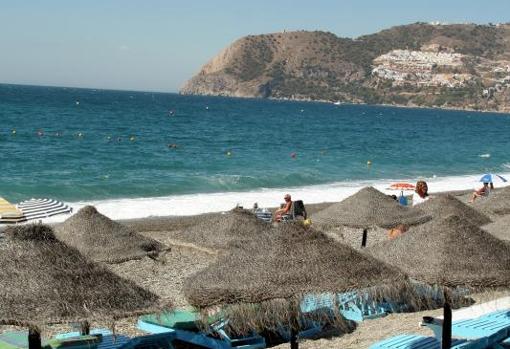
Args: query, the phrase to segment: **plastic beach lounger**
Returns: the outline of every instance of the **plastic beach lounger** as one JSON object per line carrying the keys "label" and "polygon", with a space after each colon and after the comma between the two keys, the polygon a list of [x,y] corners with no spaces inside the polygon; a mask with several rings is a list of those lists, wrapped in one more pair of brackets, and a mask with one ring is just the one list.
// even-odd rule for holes
{"label": "plastic beach lounger", "polygon": [[[99,334],[95,335],[77,336],[61,339],[53,338],[49,340],[43,341],[42,346],[44,348],[59,349],[63,348],[82,349],[119,349],[129,342],[130,338],[125,336],[117,335],[118,336],[108,335],[104,336]],[[7,332],[0,335],[0,349],[28,349],[28,331],[16,331],[14,332]]]}
{"label": "plastic beach lounger", "polygon": [[[440,349],[440,343],[436,338],[417,335],[400,335],[372,344],[368,349]],[[451,349],[483,349],[488,348],[486,343],[482,340],[477,340],[473,341],[453,339]]]}
{"label": "plastic beach lounger", "polygon": [[[48,341],[49,343],[53,342],[56,344],[52,344],[52,349],[65,349],[69,348],[76,349],[152,349],[156,348],[161,349],[174,349],[172,343],[175,339],[174,335],[170,333],[148,335],[135,337],[131,338],[127,336],[119,335],[113,335],[109,330],[101,329],[93,330],[90,333],[97,333],[86,336],[75,336],[78,332],[72,332],[58,335],[66,339]],[[83,338],[89,338],[91,337],[97,337],[96,341],[83,342]],[[109,333],[103,336],[101,333]],[[85,344],[77,344],[81,342]]]}
{"label": "plastic beach lounger", "polygon": [[483,317],[469,320],[463,320],[452,323],[452,334],[456,337],[471,339],[474,338],[487,338],[490,343],[498,343],[506,339],[510,336],[510,322],[504,321],[499,321],[498,319],[487,316],[481,316]]}
{"label": "plastic beach lounger", "polygon": [[[454,311],[452,314],[452,335],[457,338],[471,339],[484,338],[490,347],[495,346],[502,342],[509,342],[510,332],[510,297],[506,297],[497,300]],[[442,318],[425,317],[421,325],[431,328],[434,333],[436,338],[440,338],[442,331]],[[501,308],[505,310],[496,310]]]}
{"label": "plastic beach lounger", "polygon": [[225,323],[220,320],[212,318],[210,320],[210,333],[201,332],[197,327],[198,313],[192,310],[176,310],[176,311],[160,314],[147,315],[139,318],[137,327],[146,332],[156,334],[173,334],[177,340],[207,348],[220,349],[236,348],[249,349],[257,349],[266,347],[264,338],[256,334],[248,336],[232,338],[227,335],[223,329]]}
{"label": "plastic beach lounger", "polygon": [[385,316],[394,309],[388,303],[382,303],[374,302],[369,296],[365,297],[356,292],[347,292],[340,294],[336,294],[336,300],[332,294],[322,294],[316,295],[310,294],[305,297],[301,304],[301,311],[306,313],[307,312],[317,311],[324,308],[329,309],[333,309],[336,303],[340,312],[346,319],[358,322],[369,319]]}

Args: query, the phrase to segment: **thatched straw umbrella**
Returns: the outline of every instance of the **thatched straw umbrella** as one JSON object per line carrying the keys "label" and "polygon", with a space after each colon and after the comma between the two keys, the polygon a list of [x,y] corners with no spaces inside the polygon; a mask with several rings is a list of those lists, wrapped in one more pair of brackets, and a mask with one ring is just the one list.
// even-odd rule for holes
{"label": "thatched straw umbrella", "polygon": [[246,242],[253,240],[258,240],[264,235],[268,234],[271,229],[271,224],[262,221],[249,211],[241,209],[235,209],[225,213],[207,216],[194,225],[177,233],[174,237],[181,241],[193,244],[197,246],[220,251],[229,248],[237,246],[242,246]]}
{"label": "thatched straw umbrella", "polygon": [[459,217],[477,226],[481,226],[491,222],[490,218],[484,214],[467,205],[451,195],[446,194],[444,195],[438,195],[430,199],[419,205],[420,209],[429,214],[434,218],[439,218],[454,215]]}
{"label": "thatched straw umbrella", "polygon": [[365,187],[350,197],[321,211],[312,217],[313,222],[322,228],[327,229],[334,227],[344,226],[363,229],[363,237],[362,246],[366,245],[367,229],[374,226],[385,228],[393,228],[400,224],[404,224],[410,226],[420,224],[430,220],[431,217],[419,209],[406,207],[401,205],[393,199],[372,187]]}
{"label": "thatched straw umbrella", "polygon": [[56,239],[50,227],[42,225],[30,225],[8,228],[5,232],[5,237],[0,243],[0,281],[2,285],[0,289],[0,324],[6,325],[29,326],[29,348],[40,348],[41,344],[39,330],[40,326],[46,324],[73,322],[82,322],[86,320],[112,320],[121,317],[150,312],[161,308],[157,296],[110,272],[104,267],[94,263],[82,255],[75,249]]}
{"label": "thatched straw umbrella", "polygon": [[141,235],[99,213],[93,206],[86,206],[77,212],[77,213],[55,228],[55,233],[58,238],[70,246],[77,248],[81,253],[97,262],[116,263],[120,263],[134,259],[140,259],[146,256],[153,257],[157,257],[160,252],[169,249],[157,241]]}
{"label": "thatched straw umbrella", "polygon": [[488,197],[479,199],[474,202],[474,206],[482,211],[487,213],[492,216],[501,216],[505,215],[510,214],[510,186],[499,190],[493,191]]}
{"label": "thatched straw umbrella", "polygon": [[[391,267],[327,237],[321,232],[311,229],[307,230],[300,225],[288,223],[275,228],[271,238],[265,238],[246,244],[244,249],[233,249],[231,253],[221,256],[215,263],[186,280],[184,287],[185,296],[192,305],[203,310],[222,305],[227,306],[225,311],[233,328],[242,331],[255,328],[268,328],[282,322],[288,322],[291,329],[291,348],[297,348],[297,334],[299,330],[299,303],[304,295],[318,293],[340,293],[364,289],[373,293],[376,298],[385,296],[395,300],[398,295],[410,301],[412,291],[407,282],[407,277],[396,268]],[[338,316],[334,322],[340,324],[342,316]]]}
{"label": "thatched straw umbrella", "polygon": [[498,238],[510,244],[510,214],[502,217],[495,220],[494,222],[484,226],[482,228],[486,231]]}
{"label": "thatched straw umbrella", "polygon": [[[479,289],[505,287],[510,286],[510,246],[474,225],[456,216],[449,216],[417,227],[394,240],[383,243],[367,249],[367,252],[382,261],[400,268],[414,278],[432,285],[437,285],[450,288],[459,287],[466,287]],[[451,306],[447,290],[445,287],[444,319],[443,332],[443,348],[448,348],[451,343]]]}

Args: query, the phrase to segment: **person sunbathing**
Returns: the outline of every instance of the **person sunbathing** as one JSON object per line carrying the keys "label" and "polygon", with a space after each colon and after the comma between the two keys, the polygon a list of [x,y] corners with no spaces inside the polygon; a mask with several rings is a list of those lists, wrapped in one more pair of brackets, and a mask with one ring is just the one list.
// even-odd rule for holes
{"label": "person sunbathing", "polygon": [[274,221],[279,222],[281,221],[283,215],[288,214],[290,211],[292,204],[291,196],[288,194],[287,193],[284,197],[285,203],[282,208],[279,209],[275,211],[274,220]]}
{"label": "person sunbathing", "polygon": [[473,203],[476,199],[476,198],[488,195],[490,189],[489,188],[489,183],[485,182],[484,182],[482,187],[474,191],[470,200],[469,199],[469,203]]}
{"label": "person sunbathing", "polygon": [[405,233],[406,231],[407,233],[408,228],[407,226],[403,224],[400,224],[394,228],[390,229],[388,232],[388,237],[391,241],[392,240]]}

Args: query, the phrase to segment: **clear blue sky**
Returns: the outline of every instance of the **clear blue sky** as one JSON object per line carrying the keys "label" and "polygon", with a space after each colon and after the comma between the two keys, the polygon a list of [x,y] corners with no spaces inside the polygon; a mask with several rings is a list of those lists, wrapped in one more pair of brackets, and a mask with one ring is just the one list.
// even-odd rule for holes
{"label": "clear blue sky", "polygon": [[0,0],[0,83],[10,83],[162,91],[175,91],[209,59],[234,40],[245,35],[274,32],[284,30],[325,30],[347,38],[372,33],[391,26],[419,21],[472,22],[483,24],[491,22],[510,22],[510,0],[475,1],[471,0],[336,0],[257,0],[253,1],[237,0],[181,0],[138,0],[30,0]]}

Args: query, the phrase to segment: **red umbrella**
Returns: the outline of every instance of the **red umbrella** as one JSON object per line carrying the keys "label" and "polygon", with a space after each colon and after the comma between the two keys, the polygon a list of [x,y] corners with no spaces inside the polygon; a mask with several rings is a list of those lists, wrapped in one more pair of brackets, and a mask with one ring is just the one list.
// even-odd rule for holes
{"label": "red umbrella", "polygon": [[398,182],[400,183],[394,183],[390,185],[389,189],[398,190],[413,190],[415,189],[415,185],[413,184],[402,182]]}

